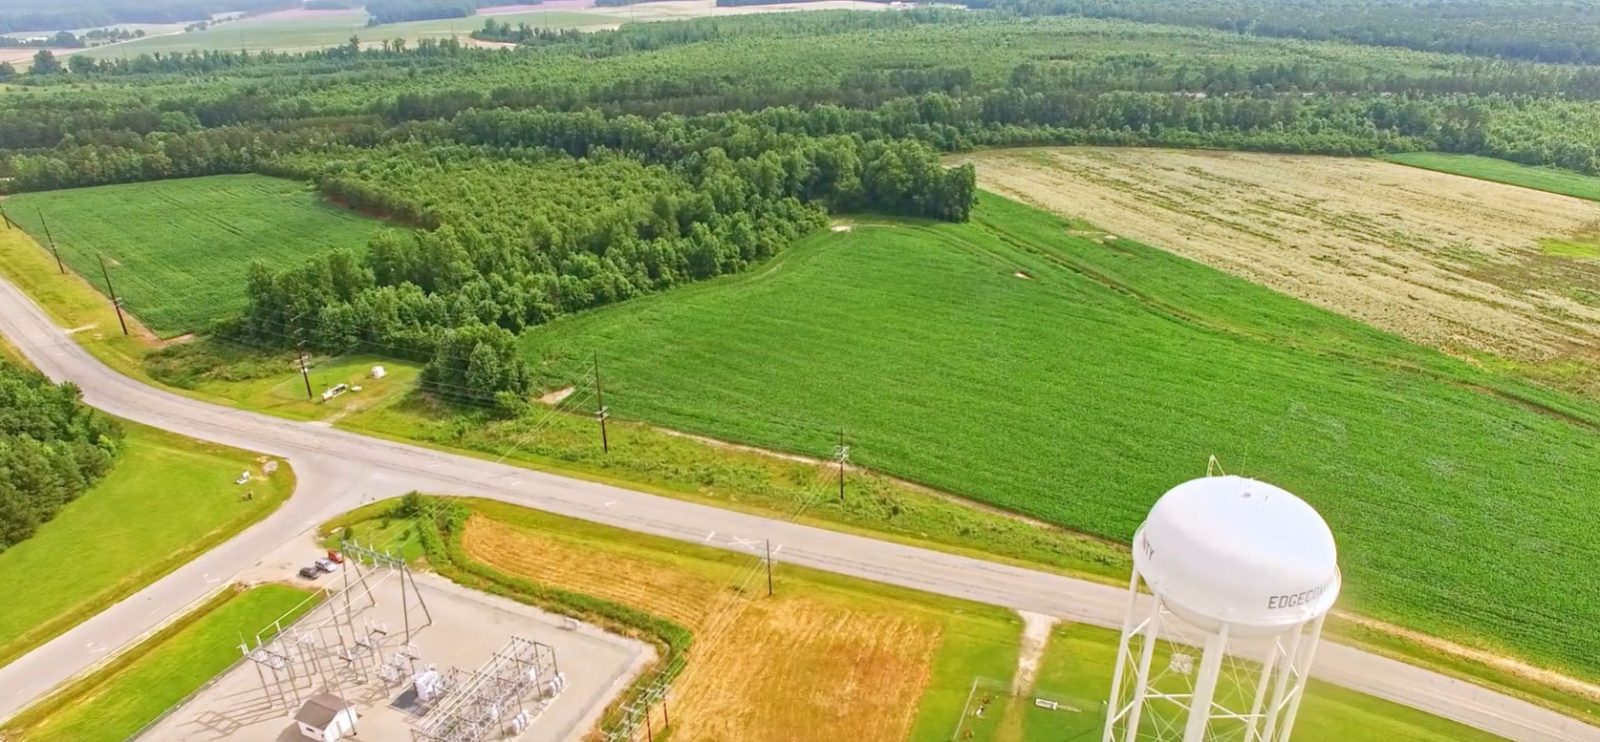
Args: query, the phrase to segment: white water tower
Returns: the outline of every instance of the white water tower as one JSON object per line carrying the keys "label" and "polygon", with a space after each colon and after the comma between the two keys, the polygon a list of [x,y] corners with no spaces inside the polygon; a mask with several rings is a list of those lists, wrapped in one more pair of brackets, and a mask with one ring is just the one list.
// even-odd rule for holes
{"label": "white water tower", "polygon": [[1155,740],[1269,742],[1288,740],[1306,685],[1325,617],[1341,589],[1334,539],[1324,519],[1305,501],[1273,485],[1235,476],[1217,476],[1188,481],[1168,491],[1154,506],[1133,540],[1134,567],[1102,741]]}

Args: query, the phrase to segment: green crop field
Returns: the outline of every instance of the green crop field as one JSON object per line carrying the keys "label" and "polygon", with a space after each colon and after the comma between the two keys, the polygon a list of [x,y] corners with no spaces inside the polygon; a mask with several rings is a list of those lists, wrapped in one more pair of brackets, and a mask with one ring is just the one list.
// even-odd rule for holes
{"label": "green crop field", "polygon": [[[0,615],[0,666],[138,590],[270,513],[290,495],[295,482],[286,466],[263,481],[254,454],[196,441],[125,421],[127,436],[115,468],[101,482],[64,508],[34,536],[0,553],[0,594],[12,597]],[[233,485],[236,476],[249,467],[259,479],[246,486]],[[248,501],[240,496],[246,489],[255,493]]]}
{"label": "green crop field", "polygon": [[45,224],[69,267],[104,291],[98,255],[105,257],[113,283],[129,309],[158,335],[168,337],[204,329],[212,321],[237,314],[245,305],[244,281],[249,263],[259,258],[280,267],[338,247],[364,251],[367,240],[383,223],[329,204],[301,183],[256,175],[229,175],[23,194],[6,199],[6,213],[42,245],[48,244]]}
{"label": "green crop field", "polygon": [[70,685],[40,706],[28,709],[0,730],[11,740],[72,740],[76,742],[114,742],[127,739],[238,659],[239,636],[253,633],[283,615],[299,615],[315,605],[306,591],[285,585],[267,584],[241,592],[227,592],[98,671]]}
{"label": "green crop field", "polygon": [[[844,428],[854,462],[990,503],[1126,542],[1153,501],[1169,487],[1202,473],[1214,453],[1227,471],[1262,478],[1301,494],[1326,514],[1340,540],[1347,585],[1342,606],[1461,641],[1513,652],[1590,675],[1600,669],[1600,635],[1565,630],[1561,617],[1600,610],[1600,576],[1568,567],[1598,558],[1588,495],[1600,458],[1593,406],[1478,372],[1467,364],[1167,253],[1125,240],[1091,241],[1050,215],[985,193],[970,225],[891,223],[812,235],[759,271],[659,294],[554,323],[525,334],[525,348],[550,387],[579,381],[598,351],[612,414],[777,449],[827,456]],[[1563,413],[1534,411],[1534,403],[1562,406]]]}
{"label": "green crop field", "polygon": [[1541,190],[1600,202],[1600,177],[1552,168],[1525,165],[1482,156],[1425,152],[1388,155],[1381,158],[1400,164]]}

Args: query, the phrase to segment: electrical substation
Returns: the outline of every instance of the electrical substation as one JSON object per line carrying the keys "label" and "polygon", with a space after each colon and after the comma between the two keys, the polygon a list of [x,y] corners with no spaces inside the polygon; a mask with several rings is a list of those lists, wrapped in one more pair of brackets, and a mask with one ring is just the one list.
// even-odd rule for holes
{"label": "electrical substation", "polygon": [[345,561],[306,604],[239,640],[239,662],[141,734],[140,739],[338,740],[345,739],[410,740],[414,742],[477,742],[514,739],[561,740],[578,738],[594,724],[600,712],[654,656],[649,646],[524,605],[464,588],[433,575],[414,573],[397,554],[346,541],[339,551]]}

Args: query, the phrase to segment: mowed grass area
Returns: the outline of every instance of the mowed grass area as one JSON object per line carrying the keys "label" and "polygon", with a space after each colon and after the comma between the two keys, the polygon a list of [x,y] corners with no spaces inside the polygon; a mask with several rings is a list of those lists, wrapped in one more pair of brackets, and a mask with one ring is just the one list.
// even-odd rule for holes
{"label": "mowed grass area", "polygon": [[[1103,704],[1109,695],[1119,634],[1113,630],[1078,624],[1057,624],[1040,660],[1037,676],[1028,697],[1011,698],[998,694],[986,713],[987,725],[969,717],[968,726],[984,732],[973,736],[974,742],[1043,742],[1050,740],[1097,738],[1103,728]],[[1296,739],[1332,742],[1361,740],[1477,742],[1500,738],[1420,711],[1314,680],[1308,688],[1294,730]],[[1241,690],[1253,692],[1253,687],[1241,687],[1241,678],[1248,682],[1253,676],[1233,676],[1225,671],[1218,689],[1219,699],[1238,699]],[[1147,708],[1144,727],[1150,734],[1158,731],[1160,704]],[[1172,693],[1188,692],[1190,686],[1173,677],[1157,687]],[[1169,665],[1168,647],[1158,647],[1152,666],[1158,670]],[[1064,704],[1062,709],[1050,710],[1032,704],[1032,697],[1042,697]],[[1214,733],[1237,728],[1224,725],[1213,726]],[[1175,720],[1168,718],[1163,728],[1169,728]]]}
{"label": "mowed grass area", "polygon": [[[178,567],[272,512],[294,491],[294,476],[286,464],[267,476],[255,454],[197,441],[125,421],[127,436],[115,467],[100,483],[66,506],[31,538],[0,553],[0,595],[7,596],[5,611],[0,611],[0,665],[6,664]],[[247,485],[234,485],[234,478],[248,468],[256,479]],[[251,500],[242,498],[246,490],[255,492]]]}
{"label": "mowed grass area", "polygon": [[593,596],[675,621],[695,634],[688,665],[675,684],[671,712],[674,739],[807,740],[944,740],[958,719],[972,673],[1009,673],[1016,663],[1021,621],[1000,609],[780,564],[775,569],[775,595],[770,598],[756,557],[626,532],[493,502],[470,501],[474,513],[460,541],[465,555],[494,569],[545,586]]}
{"label": "mowed grass area", "polygon": [[1600,611],[1600,575],[1569,568],[1599,558],[1588,497],[1600,456],[1592,405],[1480,372],[1452,358],[1134,241],[1080,239],[1073,224],[987,194],[969,224],[858,224],[852,233],[819,233],[753,273],[668,292],[549,325],[526,334],[526,349],[553,387],[584,379],[593,351],[602,359],[611,414],[777,449],[827,456],[844,428],[856,463],[1125,543],[1160,493],[1205,471],[1207,456],[1216,454],[1226,470],[1271,481],[1305,497],[1327,517],[1339,539],[1347,584],[1342,608],[1591,677],[1600,669],[1600,634],[1567,631],[1562,617]]}
{"label": "mowed grass area", "polygon": [[309,592],[289,586],[269,584],[242,591],[229,590],[127,652],[107,666],[64,688],[10,721],[0,732],[15,740],[72,740],[76,742],[117,742],[130,737],[239,659],[239,636],[252,634],[282,615],[298,616],[314,606]]}
{"label": "mowed grass area", "polygon": [[1600,177],[1553,168],[1525,165],[1483,156],[1429,152],[1384,155],[1381,159],[1400,164],[1540,190],[1591,200],[1600,201]]}
{"label": "mowed grass area", "polygon": [[210,322],[236,314],[245,306],[244,281],[250,261],[260,259],[276,265],[296,264],[307,257],[340,248],[360,250],[383,224],[325,201],[304,183],[256,175],[227,175],[23,194],[6,199],[7,214],[41,245],[48,246],[46,223],[68,266],[100,290],[105,288],[97,256],[104,255],[113,284],[129,310],[160,336],[169,337],[205,329]]}

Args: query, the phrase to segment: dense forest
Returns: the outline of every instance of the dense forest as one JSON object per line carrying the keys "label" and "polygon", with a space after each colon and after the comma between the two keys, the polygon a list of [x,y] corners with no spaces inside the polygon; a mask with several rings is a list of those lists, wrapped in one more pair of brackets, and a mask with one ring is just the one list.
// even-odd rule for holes
{"label": "dense forest", "polygon": [[969,7],[1002,9],[1028,15],[1073,15],[1214,28],[1257,35],[1320,40],[1334,39],[1364,44],[1564,63],[1600,63],[1600,3],[1593,0],[1291,0],[971,0]]}
{"label": "dense forest", "polygon": [[0,33],[93,28],[125,23],[177,23],[207,20],[215,14],[230,12],[262,12],[300,6],[299,0],[9,0],[0,7]]}
{"label": "dense forest", "polygon": [[1600,69],[1327,42],[1257,38],[1226,31],[1061,16],[1062,7],[1012,5],[998,10],[792,13],[639,24],[593,33],[543,31],[487,20],[477,37],[519,43],[515,51],[474,49],[454,40],[393,41],[365,51],[358,42],[307,54],[212,52],[83,61],[22,76],[23,92],[0,98],[0,174],[8,191],[23,191],[223,173],[258,172],[308,180],[337,202],[386,216],[404,228],[378,237],[364,254],[332,254],[300,266],[255,266],[250,276],[248,313],[217,331],[236,341],[284,347],[300,341],[331,351],[355,349],[466,364],[481,344],[478,373],[436,371],[437,390],[483,403],[524,378],[495,329],[514,334],[553,317],[749,267],[826,222],[829,212],[868,210],[958,221],[966,218],[975,190],[970,169],[941,169],[938,154],[978,147],[1048,144],[1162,145],[1350,155],[1434,149],[1600,173]]}
{"label": "dense forest", "polygon": [[54,385],[39,375],[0,361],[0,551],[30,537],[39,526],[53,518],[60,508],[83,493],[110,470],[120,444],[121,430],[115,421],[79,403],[79,391],[70,384]]}

